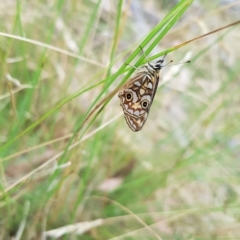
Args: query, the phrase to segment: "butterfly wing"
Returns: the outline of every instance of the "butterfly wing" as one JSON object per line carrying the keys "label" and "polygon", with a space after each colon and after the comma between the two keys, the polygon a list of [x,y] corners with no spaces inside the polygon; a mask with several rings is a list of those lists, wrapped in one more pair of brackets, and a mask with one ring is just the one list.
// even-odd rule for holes
{"label": "butterfly wing", "polygon": [[124,116],[127,123],[131,130],[135,132],[141,130],[147,119],[153,99],[154,99],[159,81],[159,71],[157,70],[152,73],[145,71],[141,71],[136,74],[130,79],[129,84],[123,90],[119,92],[120,104],[122,107],[124,112]]}

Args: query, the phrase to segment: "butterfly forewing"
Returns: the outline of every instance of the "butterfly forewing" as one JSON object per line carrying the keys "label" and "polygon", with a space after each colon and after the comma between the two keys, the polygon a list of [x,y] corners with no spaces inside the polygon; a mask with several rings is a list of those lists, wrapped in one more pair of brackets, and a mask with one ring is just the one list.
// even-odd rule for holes
{"label": "butterfly forewing", "polygon": [[161,68],[160,62],[162,63],[162,59],[154,65],[149,63],[143,66],[142,69],[131,78],[128,85],[120,91],[118,95],[120,99],[120,104],[122,107],[124,112],[124,116],[127,123],[131,130],[135,132],[141,130],[147,119],[150,109],[153,100],[158,86],[159,80],[159,72]]}

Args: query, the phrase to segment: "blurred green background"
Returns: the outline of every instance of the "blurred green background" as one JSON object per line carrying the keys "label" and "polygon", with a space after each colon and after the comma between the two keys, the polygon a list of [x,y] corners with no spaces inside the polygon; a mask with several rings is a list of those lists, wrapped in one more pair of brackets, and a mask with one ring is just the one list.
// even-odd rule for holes
{"label": "blurred green background", "polygon": [[[240,233],[240,106],[240,46],[240,24],[195,41],[174,51],[172,47],[240,19],[240,1],[197,0],[169,1],[150,0],[146,1],[132,0],[125,1],[97,0],[33,0],[9,0],[0,2],[0,157],[1,164],[0,173],[0,239],[79,239],[90,240],[115,239],[239,239]],[[110,99],[103,100],[129,78],[134,69],[125,65],[124,61],[137,66],[145,60],[138,47],[140,43],[152,61],[169,50],[166,60],[176,63],[191,59],[192,63],[162,68],[159,87],[146,124],[140,132],[133,133],[125,122],[117,93]],[[83,123],[90,111],[102,101],[105,108],[96,109],[87,121]]]}

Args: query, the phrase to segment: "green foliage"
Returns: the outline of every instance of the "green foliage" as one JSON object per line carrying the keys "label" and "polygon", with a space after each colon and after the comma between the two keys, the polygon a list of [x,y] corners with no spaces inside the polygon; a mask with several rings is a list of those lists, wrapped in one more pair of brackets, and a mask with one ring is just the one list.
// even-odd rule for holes
{"label": "green foliage", "polygon": [[[0,158],[1,164],[0,239],[38,239],[48,236],[49,240],[54,238],[49,231],[63,227],[64,234],[58,239],[224,239],[238,237],[239,201],[239,129],[239,56],[234,46],[238,46],[235,28],[231,28],[186,45],[180,44],[201,34],[204,27],[209,31],[236,21],[233,16],[229,21],[221,20],[220,26],[214,25],[216,5],[219,11],[217,18],[222,19],[221,11],[231,10],[231,6],[222,10],[220,5],[203,1],[197,6],[190,0],[179,1],[173,7],[159,1],[129,1],[67,1],[56,0],[52,1],[11,1],[0,4],[1,9],[9,10],[0,14],[0,59],[1,63],[0,112]],[[161,72],[161,83],[147,122],[142,131],[134,134],[125,124],[116,95],[135,70],[131,65],[138,67],[147,61],[139,46],[143,48],[150,61],[172,52],[167,57],[182,59],[187,51],[193,55],[191,64],[167,67]],[[68,230],[67,225],[75,225],[80,222],[90,222],[86,230],[81,224],[82,236]],[[197,15],[200,7],[207,17]]]}

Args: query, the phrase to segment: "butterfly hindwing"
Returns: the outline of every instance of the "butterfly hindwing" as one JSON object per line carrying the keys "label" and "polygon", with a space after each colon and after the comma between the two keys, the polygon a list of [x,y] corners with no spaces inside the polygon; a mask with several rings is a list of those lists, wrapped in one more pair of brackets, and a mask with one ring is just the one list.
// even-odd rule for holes
{"label": "butterfly hindwing", "polygon": [[160,67],[157,67],[149,63],[149,64],[144,66],[141,71],[137,73],[130,79],[129,83],[123,90],[119,92],[119,97],[121,102],[120,104],[123,109],[125,118],[127,123],[131,129],[131,130],[135,132],[141,130],[147,119],[150,109],[153,100],[158,86],[159,80],[159,75]]}

